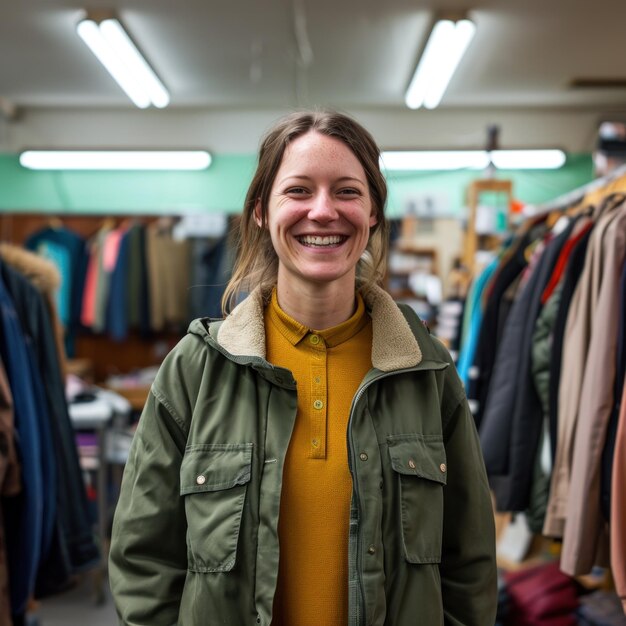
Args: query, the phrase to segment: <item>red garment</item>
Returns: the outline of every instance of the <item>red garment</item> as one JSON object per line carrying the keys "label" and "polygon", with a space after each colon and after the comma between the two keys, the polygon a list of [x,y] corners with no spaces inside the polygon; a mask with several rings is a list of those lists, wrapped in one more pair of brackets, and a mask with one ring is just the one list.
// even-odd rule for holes
{"label": "red garment", "polygon": [[574,247],[585,234],[589,230],[593,227],[593,223],[591,222],[584,226],[578,234],[568,240],[563,247],[559,256],[551,277],[543,292],[541,301],[544,306],[558,284],[562,276],[571,252]]}
{"label": "red garment", "polygon": [[506,583],[506,591],[510,601],[509,617],[506,623],[510,626],[576,626],[577,622],[573,614],[579,603],[575,580],[559,571],[559,562],[555,561],[514,572],[507,572],[504,576]]}

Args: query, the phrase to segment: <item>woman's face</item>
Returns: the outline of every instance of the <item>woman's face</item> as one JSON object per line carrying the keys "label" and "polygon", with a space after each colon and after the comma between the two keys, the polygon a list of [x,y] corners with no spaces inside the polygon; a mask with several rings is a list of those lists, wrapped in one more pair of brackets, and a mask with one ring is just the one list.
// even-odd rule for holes
{"label": "woman's face", "polygon": [[[270,193],[267,215],[267,223],[273,245],[279,259],[278,286],[320,286],[332,283],[352,294],[354,290],[356,266],[368,242],[370,229],[377,222],[364,169],[352,151],[340,140],[311,131],[290,143],[286,149]],[[256,221],[260,224],[261,206],[256,206]]]}

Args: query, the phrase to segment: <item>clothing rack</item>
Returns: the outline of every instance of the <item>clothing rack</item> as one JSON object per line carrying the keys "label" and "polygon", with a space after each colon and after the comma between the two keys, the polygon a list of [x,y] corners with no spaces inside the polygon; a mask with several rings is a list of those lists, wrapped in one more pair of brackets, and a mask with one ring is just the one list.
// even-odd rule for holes
{"label": "clothing rack", "polygon": [[584,199],[588,195],[601,190],[608,185],[616,182],[622,178],[626,178],[626,164],[617,168],[606,176],[598,178],[549,202],[537,205],[527,205],[524,210],[525,217],[532,217],[553,211],[563,209],[576,204]]}
{"label": "clothing rack", "polygon": [[[620,496],[624,492],[612,477],[624,475],[615,469],[615,459],[625,458],[626,437],[616,435],[619,428],[626,433],[626,421],[620,408],[626,406],[624,398],[624,314],[626,307],[625,227],[626,167],[620,167],[609,174],[534,209],[508,252],[482,273],[478,296],[466,311],[479,310],[478,324],[470,327],[462,345],[459,370],[467,378],[468,397],[476,401],[474,414],[478,424],[483,452],[498,511],[527,511],[526,519],[532,533],[560,540],[560,567],[569,576],[586,575],[596,563],[608,569],[621,598],[626,597],[626,568],[620,559],[626,545]],[[549,447],[552,463],[540,479],[534,462],[539,451]],[[571,207],[577,209],[557,228],[559,214]]]}

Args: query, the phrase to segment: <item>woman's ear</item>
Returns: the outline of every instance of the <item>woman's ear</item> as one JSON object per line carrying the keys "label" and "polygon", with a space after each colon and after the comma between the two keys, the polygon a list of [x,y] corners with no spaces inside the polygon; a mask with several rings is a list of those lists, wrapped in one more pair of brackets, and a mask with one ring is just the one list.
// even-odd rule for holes
{"label": "woman's ear", "polygon": [[374,209],[373,208],[369,219],[369,227],[372,228],[378,223],[378,218]]}
{"label": "woman's ear", "polygon": [[254,215],[255,221],[259,227],[263,227],[262,209],[261,202],[260,198],[255,202]]}

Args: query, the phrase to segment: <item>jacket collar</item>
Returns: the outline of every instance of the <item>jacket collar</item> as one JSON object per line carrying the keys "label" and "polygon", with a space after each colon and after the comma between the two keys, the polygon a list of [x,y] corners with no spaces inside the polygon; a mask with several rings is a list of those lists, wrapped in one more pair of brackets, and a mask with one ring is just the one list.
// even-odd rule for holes
{"label": "jacket collar", "polygon": [[[422,351],[409,325],[401,311],[388,293],[379,287],[375,286],[362,293],[367,310],[372,320],[373,341],[371,358],[373,367],[384,372],[414,367],[422,361]],[[248,356],[266,358],[265,330],[264,325],[264,308],[270,293],[258,287],[245,298],[219,326],[212,326],[210,330],[211,335],[223,349],[235,356]]]}

